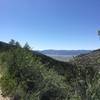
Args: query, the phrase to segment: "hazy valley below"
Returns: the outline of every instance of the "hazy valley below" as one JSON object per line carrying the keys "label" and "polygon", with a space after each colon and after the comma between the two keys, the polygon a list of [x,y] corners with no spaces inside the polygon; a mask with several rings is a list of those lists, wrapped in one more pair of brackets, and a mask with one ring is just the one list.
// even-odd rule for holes
{"label": "hazy valley below", "polygon": [[92,51],[90,50],[41,50],[43,51],[38,51],[41,53],[45,55],[50,57],[59,61],[64,61],[65,62],[70,60],[74,58],[72,57],[75,57],[79,55],[86,54]]}

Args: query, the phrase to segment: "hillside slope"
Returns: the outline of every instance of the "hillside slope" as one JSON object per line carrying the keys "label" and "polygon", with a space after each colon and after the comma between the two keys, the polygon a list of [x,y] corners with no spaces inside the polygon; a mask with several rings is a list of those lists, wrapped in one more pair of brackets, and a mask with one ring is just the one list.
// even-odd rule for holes
{"label": "hillside slope", "polygon": [[78,58],[80,62],[80,64],[85,66],[88,65],[86,66],[91,67],[100,68],[100,49],[96,50],[95,50],[89,53],[77,56],[76,58]]}
{"label": "hillside slope", "polygon": [[16,99],[13,98],[17,98],[17,100],[63,100],[100,100],[100,94],[99,96],[100,86],[100,73],[98,69],[100,68],[100,50],[96,50],[89,53],[83,55],[79,55],[69,62],[63,62],[55,60],[51,58],[36,51],[31,51],[31,50],[19,47],[16,47],[16,45],[10,45],[6,43],[2,42],[0,42],[0,62],[1,66],[0,66],[2,73],[3,71],[2,76],[0,79],[0,84],[3,95],[6,96],[10,97],[12,100],[16,100]]}
{"label": "hillside slope", "polygon": [[[52,58],[41,53],[37,51],[29,51],[33,53],[33,57],[35,57],[40,60],[42,64],[43,64],[47,67],[52,69],[52,68],[56,70],[58,73],[59,74],[61,75],[68,74],[69,79],[70,77],[74,77],[75,75],[74,70],[74,66],[70,63],[56,60]],[[11,48],[15,48],[16,50],[16,46],[11,45],[7,43],[1,41],[0,44],[0,52],[2,52],[10,50]]]}
{"label": "hillside slope", "polygon": [[78,88],[79,88],[78,92],[79,90],[79,95],[81,95],[81,99],[79,100],[100,100],[100,91],[99,93],[100,89],[100,49],[96,50],[95,50],[91,52],[86,54],[80,55],[74,58],[75,59],[71,62],[73,63],[77,66],[76,70],[77,72],[77,76],[76,74],[77,78],[76,79],[78,83]]}
{"label": "hillside slope", "polygon": [[[74,71],[74,67],[71,63],[63,62],[58,61],[51,58],[40,53],[35,51],[31,51],[28,49],[17,47],[15,46],[17,45],[10,45],[6,43],[2,42],[0,42],[0,60],[1,68],[0,73],[2,70],[2,76],[0,79],[0,84],[3,95],[6,96],[13,98],[25,98],[26,100],[36,100],[34,99],[33,99],[33,95],[35,95],[34,98],[40,98],[39,99],[40,100],[56,100],[57,97],[57,100],[61,100],[61,98],[68,98],[66,89],[67,87],[69,91],[71,86],[66,84],[66,83],[71,82],[71,79],[75,77]],[[29,94],[32,93],[34,94]],[[39,93],[38,95],[36,94]],[[27,92],[27,96],[26,94]],[[28,99],[26,99],[27,97]],[[19,100],[21,99],[17,99]],[[23,93],[20,93],[21,92]]]}

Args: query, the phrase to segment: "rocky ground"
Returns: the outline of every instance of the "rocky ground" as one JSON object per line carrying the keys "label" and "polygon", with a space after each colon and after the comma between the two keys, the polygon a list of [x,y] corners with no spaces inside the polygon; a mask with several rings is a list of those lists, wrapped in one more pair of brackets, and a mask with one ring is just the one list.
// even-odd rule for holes
{"label": "rocky ground", "polygon": [[10,100],[10,99],[6,97],[6,98],[1,95],[2,93],[0,89],[0,100]]}

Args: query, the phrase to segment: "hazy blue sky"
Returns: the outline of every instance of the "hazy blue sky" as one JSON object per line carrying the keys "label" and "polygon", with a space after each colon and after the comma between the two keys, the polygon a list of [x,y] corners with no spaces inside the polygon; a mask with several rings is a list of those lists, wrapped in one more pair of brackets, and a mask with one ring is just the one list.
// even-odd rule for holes
{"label": "hazy blue sky", "polygon": [[100,29],[100,0],[0,0],[0,41],[3,41],[7,42],[11,39],[13,38],[13,39],[17,40],[23,44],[27,41],[33,49],[95,49],[100,47],[100,43],[99,39],[97,35],[97,30]]}

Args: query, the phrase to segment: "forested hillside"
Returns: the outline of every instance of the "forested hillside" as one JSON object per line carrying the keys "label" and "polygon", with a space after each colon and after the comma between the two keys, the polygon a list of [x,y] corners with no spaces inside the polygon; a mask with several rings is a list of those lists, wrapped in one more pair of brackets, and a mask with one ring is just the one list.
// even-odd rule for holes
{"label": "forested hillside", "polygon": [[1,76],[0,81],[0,85],[2,93],[2,96],[7,97],[8,97],[12,100],[100,100],[100,94],[99,96],[100,90],[100,76],[99,72],[100,56],[100,50],[94,51],[90,53],[83,55],[78,56],[74,58],[75,59],[69,62],[61,62],[53,59],[38,52],[34,51],[31,50],[28,44],[27,45],[26,43],[24,47],[21,47],[19,43],[14,41],[12,41],[8,44],[3,42],[0,42],[0,74]]}

